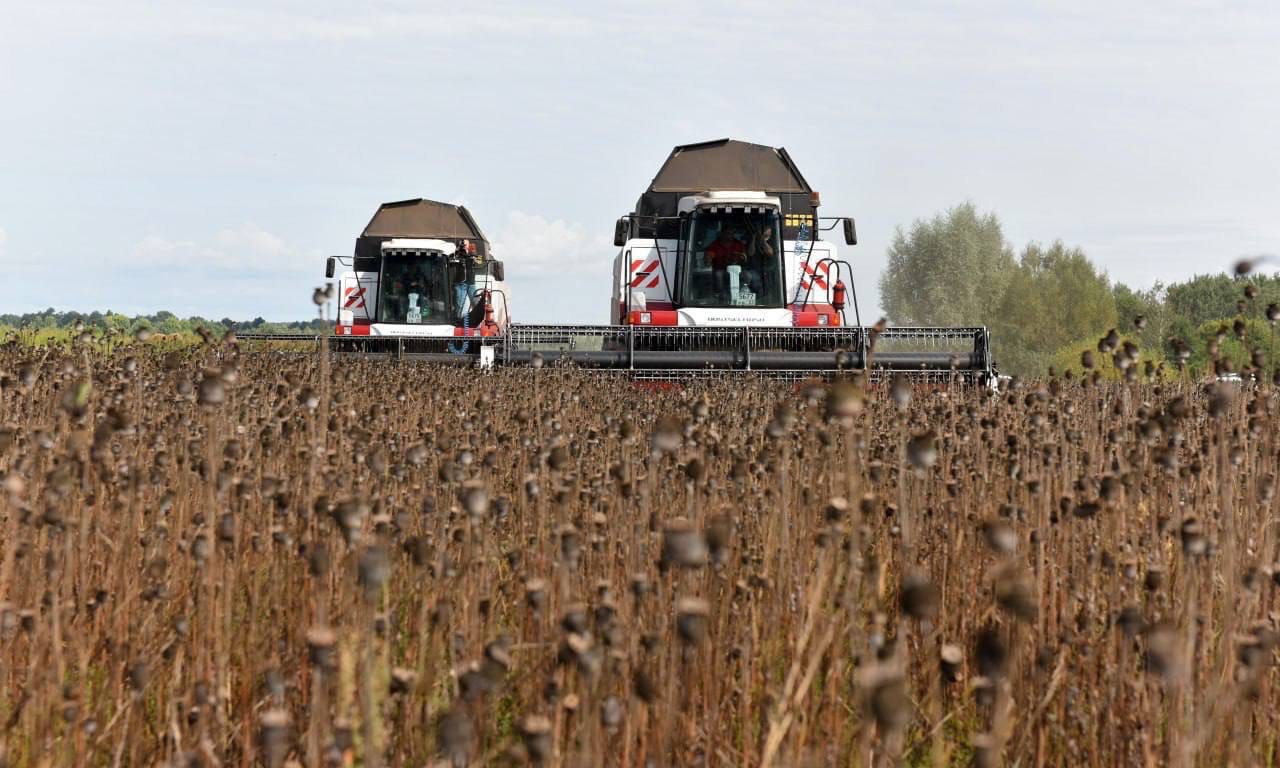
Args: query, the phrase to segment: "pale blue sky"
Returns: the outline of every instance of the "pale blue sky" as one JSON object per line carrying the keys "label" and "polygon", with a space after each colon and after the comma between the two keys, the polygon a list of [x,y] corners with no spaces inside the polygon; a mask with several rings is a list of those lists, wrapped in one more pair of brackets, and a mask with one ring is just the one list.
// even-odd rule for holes
{"label": "pale blue sky", "polygon": [[355,236],[381,201],[423,196],[467,203],[506,261],[517,321],[601,322],[607,320],[612,221],[631,207],[673,145],[728,136],[787,148],[823,199],[825,215],[855,215],[863,243],[846,253],[856,265],[864,317],[876,313],[876,283],[894,227],[968,199],[999,214],[1014,244],[1059,238],[1082,247],[1116,279],[1139,287],[1227,267],[1240,256],[1280,252],[1280,10],[1275,2],[1221,4],[1180,2],[1030,4],[679,2],[353,3],[349,2],[79,3],[0,1],[0,264],[13,280],[0,311],[70,308],[287,319],[311,316],[310,289],[323,280],[323,256],[349,253]]}

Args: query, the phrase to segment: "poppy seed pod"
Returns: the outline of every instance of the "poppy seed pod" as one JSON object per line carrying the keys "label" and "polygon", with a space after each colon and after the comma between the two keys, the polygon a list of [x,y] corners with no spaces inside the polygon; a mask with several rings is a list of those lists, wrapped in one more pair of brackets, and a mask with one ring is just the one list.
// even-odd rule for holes
{"label": "poppy seed pod", "polygon": [[489,501],[489,495],[483,484],[476,482],[469,482],[464,484],[460,493],[462,505],[468,514],[475,518],[481,517],[488,511]]}
{"label": "poppy seed pod", "polygon": [[357,567],[358,582],[364,589],[366,597],[373,598],[383,587],[391,575],[391,562],[386,550],[382,545],[373,545],[364,548],[360,555]]}
{"label": "poppy seed pod", "polygon": [[621,701],[615,696],[609,696],[602,702],[600,714],[601,724],[609,734],[615,734],[622,721],[624,714],[624,707]]}
{"label": "poppy seed pod", "polygon": [[1002,677],[1006,669],[1008,658],[1008,648],[1003,638],[995,627],[987,626],[978,632],[975,643],[975,650],[974,657],[976,661],[979,674],[994,680]]}
{"label": "poppy seed pod", "polygon": [[868,704],[878,727],[882,730],[890,732],[900,731],[909,721],[911,716],[911,707],[904,679],[899,675],[885,675],[871,686],[868,695]]}
{"label": "poppy seed pod", "polygon": [[827,419],[847,427],[852,425],[854,420],[862,413],[864,394],[863,389],[847,381],[839,381],[828,390],[825,407]]}
{"label": "poppy seed pod", "polygon": [[666,453],[672,453],[678,450],[683,440],[683,423],[675,416],[668,415],[660,418],[656,421],[650,436],[650,445],[655,452]]}
{"label": "poppy seed pod", "polygon": [[310,662],[319,669],[327,671],[335,668],[336,660],[334,651],[337,641],[337,637],[333,630],[326,627],[314,627],[306,632],[306,642],[309,654]]}
{"label": "poppy seed pod", "polygon": [[202,405],[221,405],[225,400],[225,389],[223,381],[215,374],[206,374],[201,379],[198,390],[198,402]]}
{"label": "poppy seed pod", "polygon": [[1139,634],[1145,628],[1145,622],[1140,606],[1130,604],[1123,607],[1116,616],[1115,624],[1126,636],[1133,637]]}
{"label": "poppy seed pod", "polygon": [[1008,573],[998,577],[994,585],[995,598],[999,607],[1018,620],[1029,622],[1035,618],[1037,611],[1037,603],[1031,587],[1027,581],[1012,573]]}
{"label": "poppy seed pod", "polygon": [[837,523],[842,521],[846,518],[849,508],[849,504],[846,498],[837,496],[830,499],[827,505],[824,509],[824,517],[827,522],[832,523]]}
{"label": "poppy seed pod", "polygon": [[698,568],[707,563],[709,552],[706,541],[702,533],[694,529],[691,523],[683,518],[675,518],[664,527],[662,536],[661,561],[664,567]]}
{"label": "poppy seed pod", "polygon": [[713,562],[718,565],[722,565],[727,561],[729,554],[729,545],[733,529],[733,524],[729,517],[723,514],[716,514],[709,518],[704,535],[705,540]]}
{"label": "poppy seed pod", "polygon": [[577,528],[571,524],[564,524],[558,529],[557,534],[561,560],[568,568],[577,568],[581,555],[581,536]]}
{"label": "poppy seed pod", "polygon": [[700,643],[706,638],[708,626],[710,607],[707,601],[699,598],[685,597],[677,601],[676,608],[676,625],[679,637],[686,645],[695,645]]}
{"label": "poppy seed pod", "polygon": [[467,765],[469,757],[475,737],[474,725],[464,710],[456,707],[447,711],[437,723],[436,732],[439,752],[454,765]]}
{"label": "poppy seed pod", "polygon": [[939,668],[943,681],[949,683],[958,682],[963,661],[963,651],[960,646],[953,644],[943,644],[939,651]]}
{"label": "poppy seed pod", "polygon": [[535,763],[540,764],[546,762],[551,755],[552,747],[552,741],[551,737],[552,725],[549,719],[540,715],[531,715],[523,718],[519,721],[518,730],[525,748]]}
{"label": "poppy seed pod", "polygon": [[930,468],[936,463],[938,455],[936,434],[931,431],[927,431],[912,436],[907,442],[906,451],[907,459],[913,467],[921,470]]}
{"label": "poppy seed pod", "polygon": [[1183,554],[1192,557],[1207,554],[1208,542],[1204,534],[1202,524],[1193,516],[1188,516],[1182,521],[1179,531]]}
{"label": "poppy seed pod", "polygon": [[941,593],[938,587],[926,577],[917,574],[908,576],[903,580],[900,595],[900,605],[904,613],[914,619],[922,621],[936,618],[941,598]]}
{"label": "poppy seed pod", "polygon": [[525,584],[525,601],[529,608],[535,612],[539,612],[546,606],[547,592],[547,583],[544,579],[538,578],[528,580]]}
{"label": "poppy seed pod", "polygon": [[273,767],[281,765],[289,750],[289,727],[290,719],[287,711],[282,709],[271,709],[259,714],[258,744],[266,764]]}
{"label": "poppy seed pod", "polygon": [[906,376],[900,372],[894,374],[890,387],[890,394],[892,400],[899,411],[905,411],[910,404],[912,397],[912,387]]}
{"label": "poppy seed pod", "polygon": [[1018,534],[1010,522],[1004,519],[992,518],[983,521],[980,528],[984,540],[989,548],[995,553],[1001,555],[1008,555],[1016,551],[1019,540]]}

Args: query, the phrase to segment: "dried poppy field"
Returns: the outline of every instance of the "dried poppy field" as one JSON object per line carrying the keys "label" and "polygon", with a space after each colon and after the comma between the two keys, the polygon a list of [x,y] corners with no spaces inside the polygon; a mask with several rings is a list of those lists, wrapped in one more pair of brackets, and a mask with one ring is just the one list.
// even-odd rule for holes
{"label": "dried poppy field", "polygon": [[648,388],[617,378],[553,369],[475,372],[245,348],[213,340],[184,352],[146,347],[0,350],[0,761],[5,766],[469,766],[1276,765],[1280,731],[1276,637],[1280,587],[1277,394],[1271,384],[1115,383],[1064,377],[991,391],[851,380],[806,386],[745,379]]}

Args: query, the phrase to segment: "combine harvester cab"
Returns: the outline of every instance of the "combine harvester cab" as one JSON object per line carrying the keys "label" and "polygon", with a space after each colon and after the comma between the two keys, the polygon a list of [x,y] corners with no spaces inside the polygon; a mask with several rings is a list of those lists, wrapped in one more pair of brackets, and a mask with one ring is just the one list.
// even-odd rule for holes
{"label": "combine harvester cab", "polygon": [[334,277],[336,261],[351,268],[338,276],[336,346],[340,350],[401,355],[422,355],[447,360],[447,355],[461,356],[464,363],[483,344],[500,337],[508,326],[510,291],[506,288],[503,262],[491,258],[489,243],[465,207],[421,199],[383,203],[357,239],[352,259],[329,258],[325,276]]}
{"label": "combine harvester cab", "polygon": [[766,372],[771,376],[796,379],[848,370],[865,370],[874,375],[899,371],[929,381],[989,381],[993,370],[986,328],[891,328],[874,331],[861,325],[850,264],[820,234],[840,228],[847,246],[857,244],[853,218],[818,217],[819,198],[784,149],[725,139],[675,147],[631,212],[617,221],[614,243],[621,249],[614,261],[610,326],[511,326],[502,350],[507,363],[566,360],[581,365],[629,370],[638,378],[664,379],[729,370]]}
{"label": "combine harvester cab", "polygon": [[818,236],[842,224],[847,245],[857,242],[852,218],[818,219],[819,195],[810,187],[784,149],[725,139],[675,148],[638,201],[635,210],[617,222],[614,244],[622,248],[613,265],[612,323],[655,327],[700,326],[822,327],[842,325],[849,263],[839,260],[835,246]]}

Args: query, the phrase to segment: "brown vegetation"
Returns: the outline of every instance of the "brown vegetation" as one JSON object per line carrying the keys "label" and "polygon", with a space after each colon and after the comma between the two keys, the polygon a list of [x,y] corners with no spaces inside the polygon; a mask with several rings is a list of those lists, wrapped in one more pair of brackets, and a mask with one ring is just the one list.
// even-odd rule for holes
{"label": "brown vegetation", "polygon": [[239,351],[231,339],[184,351],[0,352],[0,760],[9,765],[331,765],[796,766],[922,764],[1181,765],[1274,764],[1280,723],[1276,654],[1278,591],[1276,390],[1269,386],[1111,384],[1062,379],[1006,392],[733,381],[653,391],[616,379],[548,368],[481,375],[402,364],[342,361],[326,380],[311,356]]}

